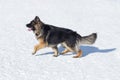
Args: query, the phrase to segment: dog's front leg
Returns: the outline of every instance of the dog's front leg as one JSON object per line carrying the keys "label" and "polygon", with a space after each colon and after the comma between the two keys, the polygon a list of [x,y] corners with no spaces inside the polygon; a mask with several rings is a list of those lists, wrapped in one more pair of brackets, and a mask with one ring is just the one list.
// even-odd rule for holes
{"label": "dog's front leg", "polygon": [[45,46],[45,44],[44,43],[40,43],[34,46],[34,50],[32,54],[34,55],[38,50],[44,48]]}
{"label": "dog's front leg", "polygon": [[34,50],[32,54],[34,55],[38,50],[43,48],[47,45],[46,44],[43,39],[44,38],[40,38],[39,40],[38,38],[39,44],[35,45]]}
{"label": "dog's front leg", "polygon": [[52,56],[57,57],[58,55],[58,50],[57,46],[51,48],[54,50],[54,55]]}
{"label": "dog's front leg", "polygon": [[34,46],[34,51],[33,49],[32,55],[33,55],[37,52],[40,45],[41,44],[38,44]]}

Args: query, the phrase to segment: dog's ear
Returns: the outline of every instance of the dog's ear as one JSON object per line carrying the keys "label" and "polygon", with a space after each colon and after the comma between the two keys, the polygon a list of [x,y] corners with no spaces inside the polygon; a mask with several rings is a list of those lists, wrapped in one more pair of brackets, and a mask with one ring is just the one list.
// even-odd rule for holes
{"label": "dog's ear", "polygon": [[36,21],[34,22],[41,22],[39,17],[37,15],[34,20]]}

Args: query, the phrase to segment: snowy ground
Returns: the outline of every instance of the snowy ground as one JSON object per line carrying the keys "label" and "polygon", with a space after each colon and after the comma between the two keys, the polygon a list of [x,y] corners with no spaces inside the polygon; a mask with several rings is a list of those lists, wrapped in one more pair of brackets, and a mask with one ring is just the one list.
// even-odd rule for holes
{"label": "snowy ground", "polygon": [[[120,38],[120,1],[118,0],[0,0],[0,80],[120,80],[120,42],[119,44]],[[61,55],[57,58],[52,56],[53,52],[50,48],[46,48],[41,50],[35,55],[31,55],[31,54],[33,47],[37,42],[32,32],[28,32],[26,27],[25,26],[29,21],[33,19],[36,15],[40,17],[42,21],[46,23],[64,27],[69,28],[75,31],[76,31],[83,36],[91,34],[93,32],[97,32],[98,34],[98,38],[95,44],[91,46],[85,45],[87,46],[80,46],[83,51],[83,57],[76,59],[72,58],[73,54],[71,52],[65,55]],[[59,47],[59,51],[63,51],[63,48]]]}

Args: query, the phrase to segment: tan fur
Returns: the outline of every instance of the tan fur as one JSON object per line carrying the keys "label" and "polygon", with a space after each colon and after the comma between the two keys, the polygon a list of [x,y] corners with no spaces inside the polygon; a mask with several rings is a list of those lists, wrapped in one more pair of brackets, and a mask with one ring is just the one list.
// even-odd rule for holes
{"label": "tan fur", "polygon": [[34,55],[38,50],[43,48],[47,46],[47,43],[45,43],[43,38],[39,38],[38,40],[39,42],[36,46],[35,44],[34,50],[32,54]]}
{"label": "tan fur", "polygon": [[38,27],[41,25],[37,24],[35,26],[36,31],[35,29],[35,33],[40,33],[40,31],[38,31],[42,28]]}
{"label": "tan fur", "polygon": [[70,51],[73,51],[73,49],[66,45],[68,44],[64,43],[66,42],[62,43],[63,46]]}
{"label": "tan fur", "polygon": [[78,58],[82,56],[82,50],[76,51],[76,50],[71,48],[66,45],[66,43],[62,43],[62,44],[66,49],[61,53],[64,54],[68,52],[77,52],[76,56],[73,56],[73,58]]}
{"label": "tan fur", "polygon": [[57,57],[58,55],[58,50],[54,48],[52,48],[54,51],[54,55],[52,56]]}
{"label": "tan fur", "polygon": [[77,55],[72,57],[74,58],[78,58],[82,56],[82,50],[79,50],[77,54],[75,54]]}
{"label": "tan fur", "polygon": [[66,53],[71,51],[67,49],[66,49],[60,54],[65,54]]}
{"label": "tan fur", "polygon": [[41,34],[40,30],[41,32],[41,26],[44,24],[40,21],[38,19],[36,24],[34,24],[34,26],[36,30],[34,32],[35,34],[40,35],[35,37],[37,38],[35,39],[39,39],[40,36]]}

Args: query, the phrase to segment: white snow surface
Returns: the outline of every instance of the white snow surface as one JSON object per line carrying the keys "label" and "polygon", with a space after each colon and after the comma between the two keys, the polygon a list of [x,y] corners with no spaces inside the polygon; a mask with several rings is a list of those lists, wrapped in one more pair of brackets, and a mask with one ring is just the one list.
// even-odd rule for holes
{"label": "white snow surface", "polygon": [[[0,80],[120,80],[120,24],[120,0],[0,0]],[[84,45],[80,47],[83,51],[83,56],[80,58],[72,58],[74,54],[70,52],[65,55],[60,55],[57,57],[53,57],[53,52],[51,48],[45,48],[38,51],[36,55],[32,55],[32,52],[34,45],[38,43],[34,36],[33,32],[28,32],[26,26],[27,23],[35,17],[35,16],[39,16],[41,20],[48,24],[50,24],[62,27],[71,29],[75,31],[81,35],[84,36],[88,35],[94,32],[98,33],[98,37],[94,45]],[[63,49],[59,44],[59,51],[61,52]]]}

